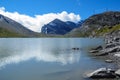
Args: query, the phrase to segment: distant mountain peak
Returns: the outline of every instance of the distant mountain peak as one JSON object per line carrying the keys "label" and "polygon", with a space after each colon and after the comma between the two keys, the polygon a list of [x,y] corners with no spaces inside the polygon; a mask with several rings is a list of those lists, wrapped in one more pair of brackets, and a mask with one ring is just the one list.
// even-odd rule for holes
{"label": "distant mountain peak", "polygon": [[6,17],[0,14],[0,17],[1,21],[5,21],[6,23],[10,23],[9,22],[6,18]]}
{"label": "distant mountain peak", "polygon": [[53,22],[52,23],[60,24],[65,22],[61,20],[56,18],[57,19],[55,19],[49,23]]}
{"label": "distant mountain peak", "polygon": [[1,13],[0,16],[3,16]]}
{"label": "distant mountain peak", "polygon": [[75,28],[78,26],[74,23],[70,21],[65,22],[59,19],[54,19],[54,20],[47,24],[42,27],[41,32],[45,34],[53,34],[57,35],[55,34],[62,35],[63,35]]}
{"label": "distant mountain peak", "polygon": [[61,21],[61,20],[57,18],[52,21]]}

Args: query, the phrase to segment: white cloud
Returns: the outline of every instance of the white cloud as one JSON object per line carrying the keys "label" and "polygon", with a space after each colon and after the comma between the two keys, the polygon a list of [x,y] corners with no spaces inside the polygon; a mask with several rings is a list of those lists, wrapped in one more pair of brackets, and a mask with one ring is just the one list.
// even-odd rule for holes
{"label": "white cloud", "polygon": [[0,14],[2,14],[20,23],[26,27],[34,31],[39,32],[41,31],[41,27],[46,24],[57,18],[63,21],[68,21],[77,22],[81,19],[80,16],[73,13],[68,13],[65,11],[64,11],[60,13],[51,13],[40,15],[35,15],[34,17],[28,16],[30,15],[21,14],[17,12],[10,12],[6,11],[4,7],[0,7]]}

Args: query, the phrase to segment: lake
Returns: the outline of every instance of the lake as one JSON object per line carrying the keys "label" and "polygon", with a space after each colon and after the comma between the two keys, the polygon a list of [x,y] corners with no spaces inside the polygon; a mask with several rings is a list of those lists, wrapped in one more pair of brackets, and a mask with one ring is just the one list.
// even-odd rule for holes
{"label": "lake", "polygon": [[[92,70],[94,70],[103,66],[107,65],[104,61],[90,56],[88,52],[88,49],[91,47],[97,46],[101,44],[102,46],[104,43],[103,39],[99,39],[79,38],[1,38],[0,41],[0,80],[85,80],[85,74]],[[80,50],[72,50],[73,47],[80,48]]]}

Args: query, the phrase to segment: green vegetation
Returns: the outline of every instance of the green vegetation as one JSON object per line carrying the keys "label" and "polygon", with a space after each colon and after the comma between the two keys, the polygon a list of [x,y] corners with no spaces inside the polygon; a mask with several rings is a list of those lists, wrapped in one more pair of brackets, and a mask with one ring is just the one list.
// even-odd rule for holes
{"label": "green vegetation", "polygon": [[[107,33],[113,32],[119,30],[120,30],[120,24],[110,27],[111,26],[104,26],[104,27],[99,29],[95,29],[85,32],[77,31],[71,34],[63,35],[52,35],[40,34],[41,33],[35,34],[37,35],[33,37],[42,37],[46,38],[44,37],[53,38],[54,37],[59,38],[63,38],[76,37],[83,37],[96,36],[102,36]],[[13,37],[11,38],[18,37],[30,37],[28,36],[23,35],[13,32],[9,31],[9,30],[2,28],[0,28],[0,37],[3,38],[1,37],[5,38],[8,38]]]}
{"label": "green vegetation", "polygon": [[76,32],[72,34],[68,34],[63,37],[85,37],[89,36],[89,33]]}
{"label": "green vegetation", "polygon": [[0,29],[0,37],[7,37],[5,38],[10,37],[26,37],[24,36],[14,32],[12,32],[8,30],[1,28]]}
{"label": "green vegetation", "polygon": [[89,37],[92,33],[91,34],[92,30],[91,30],[84,32],[83,30],[83,32],[80,30],[76,30],[78,31],[71,32],[65,35],[65,37]]}
{"label": "green vegetation", "polygon": [[110,33],[115,31],[120,30],[120,24],[117,24],[117,25],[110,27],[112,26],[105,26],[101,28],[95,28],[93,24],[93,26],[89,26],[91,27],[88,31],[84,32],[83,32],[79,30],[75,31],[76,32],[69,33],[66,35],[64,36],[67,37],[84,37],[97,36],[95,37],[103,36],[105,34]]}
{"label": "green vegetation", "polygon": [[120,24],[110,27],[111,26],[105,26],[105,27],[98,30],[96,30],[94,31],[96,36],[100,36],[107,33],[113,32],[120,29]]}
{"label": "green vegetation", "polygon": [[60,35],[49,35],[38,33],[35,34],[35,36],[29,36],[31,35],[26,36],[21,34],[19,34],[15,32],[13,32],[9,30],[2,28],[0,28],[0,38],[22,38],[26,37],[24,38],[34,37],[38,38],[41,37],[45,38],[45,37],[49,38],[50,36],[50,38],[55,37],[64,37]]}

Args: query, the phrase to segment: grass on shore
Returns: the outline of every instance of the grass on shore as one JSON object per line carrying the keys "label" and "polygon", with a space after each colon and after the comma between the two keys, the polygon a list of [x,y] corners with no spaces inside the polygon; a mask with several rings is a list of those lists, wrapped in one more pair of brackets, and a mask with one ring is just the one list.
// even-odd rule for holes
{"label": "grass on shore", "polygon": [[120,30],[120,24],[110,27],[108,26],[105,26],[105,27],[98,30],[96,30],[94,31],[97,36],[103,35],[107,33],[113,32],[119,30]]}
{"label": "grass on shore", "polygon": [[17,33],[6,30],[7,29],[0,28],[0,37],[2,38],[15,37],[26,37],[22,35]]}

